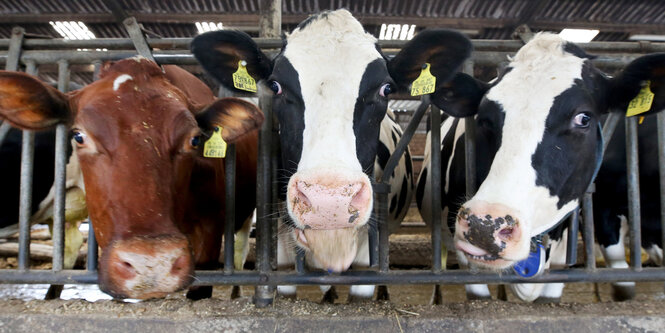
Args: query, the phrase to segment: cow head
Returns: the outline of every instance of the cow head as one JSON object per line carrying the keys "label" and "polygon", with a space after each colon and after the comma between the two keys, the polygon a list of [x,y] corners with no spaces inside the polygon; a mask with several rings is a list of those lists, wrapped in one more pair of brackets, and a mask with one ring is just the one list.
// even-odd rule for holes
{"label": "cow head", "polygon": [[372,173],[377,151],[380,124],[386,114],[388,94],[408,85],[418,77],[424,64],[429,63],[439,85],[450,79],[471,50],[471,45],[467,38],[456,32],[440,30],[421,32],[392,60],[388,61],[381,52],[374,37],[364,31],[362,25],[345,9],[313,15],[300,24],[285,40],[281,52],[271,61],[245,33],[234,31],[218,31],[200,35],[192,42],[192,52],[206,70],[223,84],[233,89],[231,78],[241,60],[246,60],[248,72],[256,79],[264,80],[274,94],[272,105],[279,121],[283,171],[282,191],[293,227],[294,238],[299,245],[309,251],[320,266],[330,271],[345,271],[356,256],[358,230],[368,222],[373,207]]}
{"label": "cow head", "polygon": [[628,105],[648,79],[655,98],[650,114],[665,107],[665,54],[652,54],[636,59],[613,78],[606,76],[591,64],[591,57],[575,45],[551,34],[539,34],[519,50],[506,69],[490,86],[460,73],[432,99],[443,109],[453,116],[475,116],[478,124],[477,140],[479,145],[491,147],[492,156],[482,156],[491,167],[475,196],[461,206],[457,216],[455,239],[456,248],[472,262],[489,269],[503,269],[528,256],[531,238],[552,228],[578,205],[578,201],[590,183],[601,157],[602,140],[599,128],[599,118],[605,113],[612,111],[625,113]]}
{"label": "cow head", "polygon": [[175,66],[165,66],[164,71],[154,63],[142,58],[133,58],[105,65],[97,81],[79,90],[63,94],[28,74],[0,71],[0,117],[21,128],[38,130],[48,128],[59,122],[65,122],[71,126],[86,189],[86,199],[95,234],[102,252],[100,263],[100,288],[115,297],[146,298],[160,297],[188,286],[192,280],[195,258],[185,233],[188,221],[183,221],[185,206],[189,196],[189,180],[194,167],[212,162],[201,157],[202,134],[210,134],[214,126],[223,126],[222,136],[228,142],[232,142],[260,125],[264,116],[255,106],[237,99],[215,100],[209,88],[192,75]]}

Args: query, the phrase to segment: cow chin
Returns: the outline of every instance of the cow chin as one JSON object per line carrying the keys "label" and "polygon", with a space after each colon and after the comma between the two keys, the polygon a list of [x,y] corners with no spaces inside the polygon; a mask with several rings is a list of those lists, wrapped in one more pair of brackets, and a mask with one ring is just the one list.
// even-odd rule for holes
{"label": "cow chin", "polygon": [[299,229],[295,229],[297,243],[307,251],[312,256],[315,266],[325,270],[331,273],[337,273],[345,271],[351,266],[356,256],[358,248],[358,228],[341,228],[339,229],[307,229],[303,230]]}

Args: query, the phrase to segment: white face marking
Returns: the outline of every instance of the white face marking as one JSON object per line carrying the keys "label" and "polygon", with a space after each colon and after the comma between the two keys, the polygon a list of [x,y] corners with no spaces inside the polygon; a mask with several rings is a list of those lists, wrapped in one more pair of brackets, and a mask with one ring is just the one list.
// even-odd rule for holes
{"label": "white face marking", "polygon": [[117,91],[122,84],[129,80],[133,80],[132,76],[131,76],[127,74],[124,74],[117,76],[113,83],[113,90],[116,91]]}
{"label": "white face marking", "polygon": [[555,98],[573,85],[575,79],[581,79],[584,60],[564,51],[565,41],[556,35],[548,34],[539,34],[519,51],[511,63],[512,70],[506,74],[500,82],[489,91],[486,97],[502,106],[505,113],[502,142],[486,179],[482,184],[473,200],[481,200],[492,203],[498,203],[516,209],[528,237],[524,237],[524,247],[528,247],[528,239],[547,230],[554,225],[578,204],[576,199],[558,209],[557,204],[560,198],[550,195],[548,188],[536,185],[537,174],[532,165],[531,159],[544,135],[547,117]]}
{"label": "white face marking", "polygon": [[181,277],[170,273],[176,259],[185,252],[173,252],[161,253],[157,255],[144,255],[139,253],[127,252],[119,252],[118,259],[131,263],[134,268],[138,273],[134,278],[125,280],[124,285],[125,290],[135,294],[140,293],[148,293],[157,290],[170,292],[176,290],[180,283]]}
{"label": "white face marking", "polygon": [[302,95],[305,107],[303,145],[298,171],[324,167],[335,170],[363,171],[356,155],[356,144],[353,129],[353,115],[361,79],[368,64],[382,57],[375,47],[376,39],[365,32],[359,22],[345,9],[329,13],[326,18],[311,21],[303,30],[297,29],[289,36],[284,54],[298,73]]}

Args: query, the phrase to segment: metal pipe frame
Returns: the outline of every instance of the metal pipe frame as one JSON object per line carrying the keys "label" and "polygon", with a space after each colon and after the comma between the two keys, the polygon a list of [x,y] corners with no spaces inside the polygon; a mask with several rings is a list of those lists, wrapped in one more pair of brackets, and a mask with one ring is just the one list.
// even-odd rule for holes
{"label": "metal pipe frame", "polygon": [[236,149],[235,144],[230,144],[227,148],[225,160],[225,218],[224,241],[224,274],[232,274],[234,271],[234,244],[235,222],[236,218],[235,209],[236,202],[235,198],[236,188]]}
{"label": "metal pipe frame", "polygon": [[[270,261],[274,258],[271,215],[273,211],[272,202],[271,162],[274,128],[270,96],[261,95],[260,102],[266,118],[260,133],[259,160],[257,180],[257,270],[250,272],[237,272],[233,270],[233,241],[225,245],[225,272],[197,271],[196,285],[256,285],[257,304],[266,305],[272,303],[271,288],[276,285],[339,284],[441,284],[508,283],[583,282],[649,281],[665,280],[665,268],[640,268],[638,251],[633,251],[633,269],[596,269],[593,253],[593,213],[591,203],[592,185],[583,200],[585,252],[587,256],[586,269],[551,270],[538,277],[526,280],[509,273],[502,274],[461,271],[442,271],[441,251],[433,251],[432,270],[389,271],[387,232],[377,234],[378,263],[374,269],[331,275],[324,272],[307,272],[304,266],[304,253],[298,251],[297,271],[274,271]],[[29,270],[29,225],[34,142],[34,135],[27,130],[24,134],[21,179],[21,221],[19,270],[0,270],[0,283],[97,283],[97,249],[92,224],[89,233],[87,270],[61,270],[63,240],[54,240],[54,269],[50,271]],[[83,52],[23,50],[20,60],[27,65],[27,73],[37,74],[36,64],[59,62],[59,86],[62,91],[67,81],[68,65],[75,63],[93,63],[96,77],[102,60],[115,60],[136,55],[136,51]],[[467,65],[467,71],[475,64],[495,64],[504,60],[507,53],[518,49],[522,44],[518,41],[473,41],[478,51]],[[96,48],[105,47],[118,48],[135,46],[129,39],[100,40],[91,41],[27,40],[23,42],[24,47],[50,48]],[[588,51],[615,52],[649,52],[665,50],[665,43],[651,43],[646,50],[644,43],[588,43],[581,46]],[[468,131],[467,180],[467,191],[475,191],[474,152],[475,136],[472,132],[474,123],[470,117],[464,121]],[[441,249],[442,240],[440,191],[433,191],[433,205],[432,244],[434,249]],[[155,51],[155,59],[162,64],[196,64],[189,51]],[[440,131],[434,130],[432,134],[432,169],[431,180],[438,185],[441,178]],[[429,103],[429,96],[424,96],[422,115],[415,114],[398,146],[404,145],[391,159],[398,160],[420,122],[414,120],[424,114]],[[148,39],[147,43],[154,48],[188,48],[189,39],[175,39],[154,40]],[[659,115],[659,127],[661,180],[665,178],[665,116]],[[601,58],[597,63],[612,66],[620,66],[635,58],[634,54],[619,53]],[[58,214],[54,229],[61,229],[64,223],[64,187],[57,189]],[[607,144],[614,128],[622,115],[612,113],[603,130]],[[281,48],[281,40],[273,38],[258,39],[260,47],[268,48]],[[631,229],[632,249],[639,245],[639,222],[633,222]],[[441,122],[439,109],[431,107],[431,127],[438,130]],[[62,141],[67,133],[59,129],[59,148],[56,159],[65,157]],[[380,42],[383,48],[400,48],[405,42]],[[9,52],[0,52],[0,62],[10,62]],[[661,194],[663,220],[665,224],[665,196]],[[56,171],[56,187],[60,176],[64,180],[64,171]],[[639,206],[639,197],[634,191],[630,195]],[[227,192],[231,194],[235,182],[229,181]],[[626,139],[631,151],[631,145],[637,146],[636,140]],[[665,181],[661,181],[661,193],[665,194]],[[0,40],[0,46],[9,45],[9,40]],[[0,131],[6,130],[8,124],[1,124]],[[629,176],[633,175],[637,180],[637,173],[629,170]],[[233,239],[226,232],[226,240]],[[233,219],[228,214],[226,223]],[[376,198],[387,205],[385,199]],[[226,212],[234,213],[234,207]],[[231,172],[232,167],[227,167],[227,172]]]}
{"label": "metal pipe frame", "polygon": [[640,204],[639,171],[638,142],[638,131],[637,127],[638,117],[629,117],[625,119],[626,133],[626,147],[627,169],[628,201],[628,206],[629,214],[628,220],[630,231],[630,264],[632,268],[637,270],[641,269],[641,227]]}
{"label": "metal pipe frame", "polygon": [[[66,124],[61,123],[56,126],[55,149],[55,164],[54,185],[55,193],[53,211],[53,226],[52,230],[53,252],[53,257],[52,268],[55,272],[63,269],[65,233],[65,197],[67,153],[67,136],[68,128]],[[65,61],[58,61],[58,89],[62,92],[67,92],[67,88],[69,84],[69,74],[68,63]]]}
{"label": "metal pipe frame", "polygon": [[[661,111],[657,116],[658,149],[659,173],[660,195],[661,223],[661,249],[665,244],[665,116]],[[663,256],[663,260],[660,264],[665,268],[665,256]]]}

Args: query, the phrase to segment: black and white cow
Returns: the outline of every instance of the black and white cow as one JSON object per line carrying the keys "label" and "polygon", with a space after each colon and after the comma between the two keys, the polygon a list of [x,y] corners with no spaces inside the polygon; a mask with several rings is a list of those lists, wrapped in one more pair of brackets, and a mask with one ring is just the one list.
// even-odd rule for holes
{"label": "black and white cow", "polygon": [[[265,81],[274,94],[272,105],[279,121],[283,171],[280,181],[282,199],[286,201],[288,230],[280,233],[280,265],[293,264],[292,251],[295,245],[306,250],[309,265],[333,272],[345,271],[353,264],[366,267],[369,263],[366,230],[373,205],[372,177],[375,163],[386,158],[393,147],[382,148],[379,142],[380,132],[398,139],[400,134],[397,126],[386,115],[388,95],[401,87],[406,87],[418,77],[424,64],[429,62],[439,87],[452,78],[460,65],[470,55],[471,45],[467,38],[456,32],[440,30],[421,32],[394,58],[388,61],[379,48],[375,37],[365,32],[361,24],[346,10],[336,10],[311,16],[286,37],[281,52],[271,61],[246,34],[234,31],[219,31],[200,35],[192,42],[192,52],[206,70],[224,85],[233,89],[232,76],[241,60],[246,60],[248,73],[256,79]],[[391,214],[390,225],[395,229],[408,206],[410,185],[407,159],[395,174],[391,190],[398,195],[399,214]],[[374,287],[369,286],[351,291],[352,295],[370,297]],[[406,195],[400,192],[405,187]]]}
{"label": "black and white cow", "polygon": [[[442,191],[444,208],[448,208],[446,218],[454,233],[454,244],[461,261],[483,269],[498,271],[506,269],[527,258],[533,238],[550,230],[575,208],[597,169],[601,156],[602,140],[599,125],[600,118],[609,111],[625,112],[627,104],[636,96],[646,80],[650,80],[655,97],[653,105],[647,114],[660,110],[665,104],[665,54],[655,54],[644,56],[634,61],[613,78],[609,78],[590,64],[591,57],[574,44],[565,41],[556,35],[543,33],[538,35],[518,51],[508,67],[489,85],[460,73],[443,89],[437,90],[432,99],[445,112],[456,117],[474,116],[477,124],[477,178],[481,183],[476,195],[465,203],[464,158],[464,130],[462,121],[447,119],[442,126]],[[418,181],[417,194],[424,216],[428,217],[427,176],[426,170]],[[542,292],[527,288],[517,295],[528,300]],[[471,289],[478,296],[490,296],[485,290]],[[546,296],[557,293],[560,286],[541,293]],[[563,258],[559,255],[548,264],[563,263]]]}

